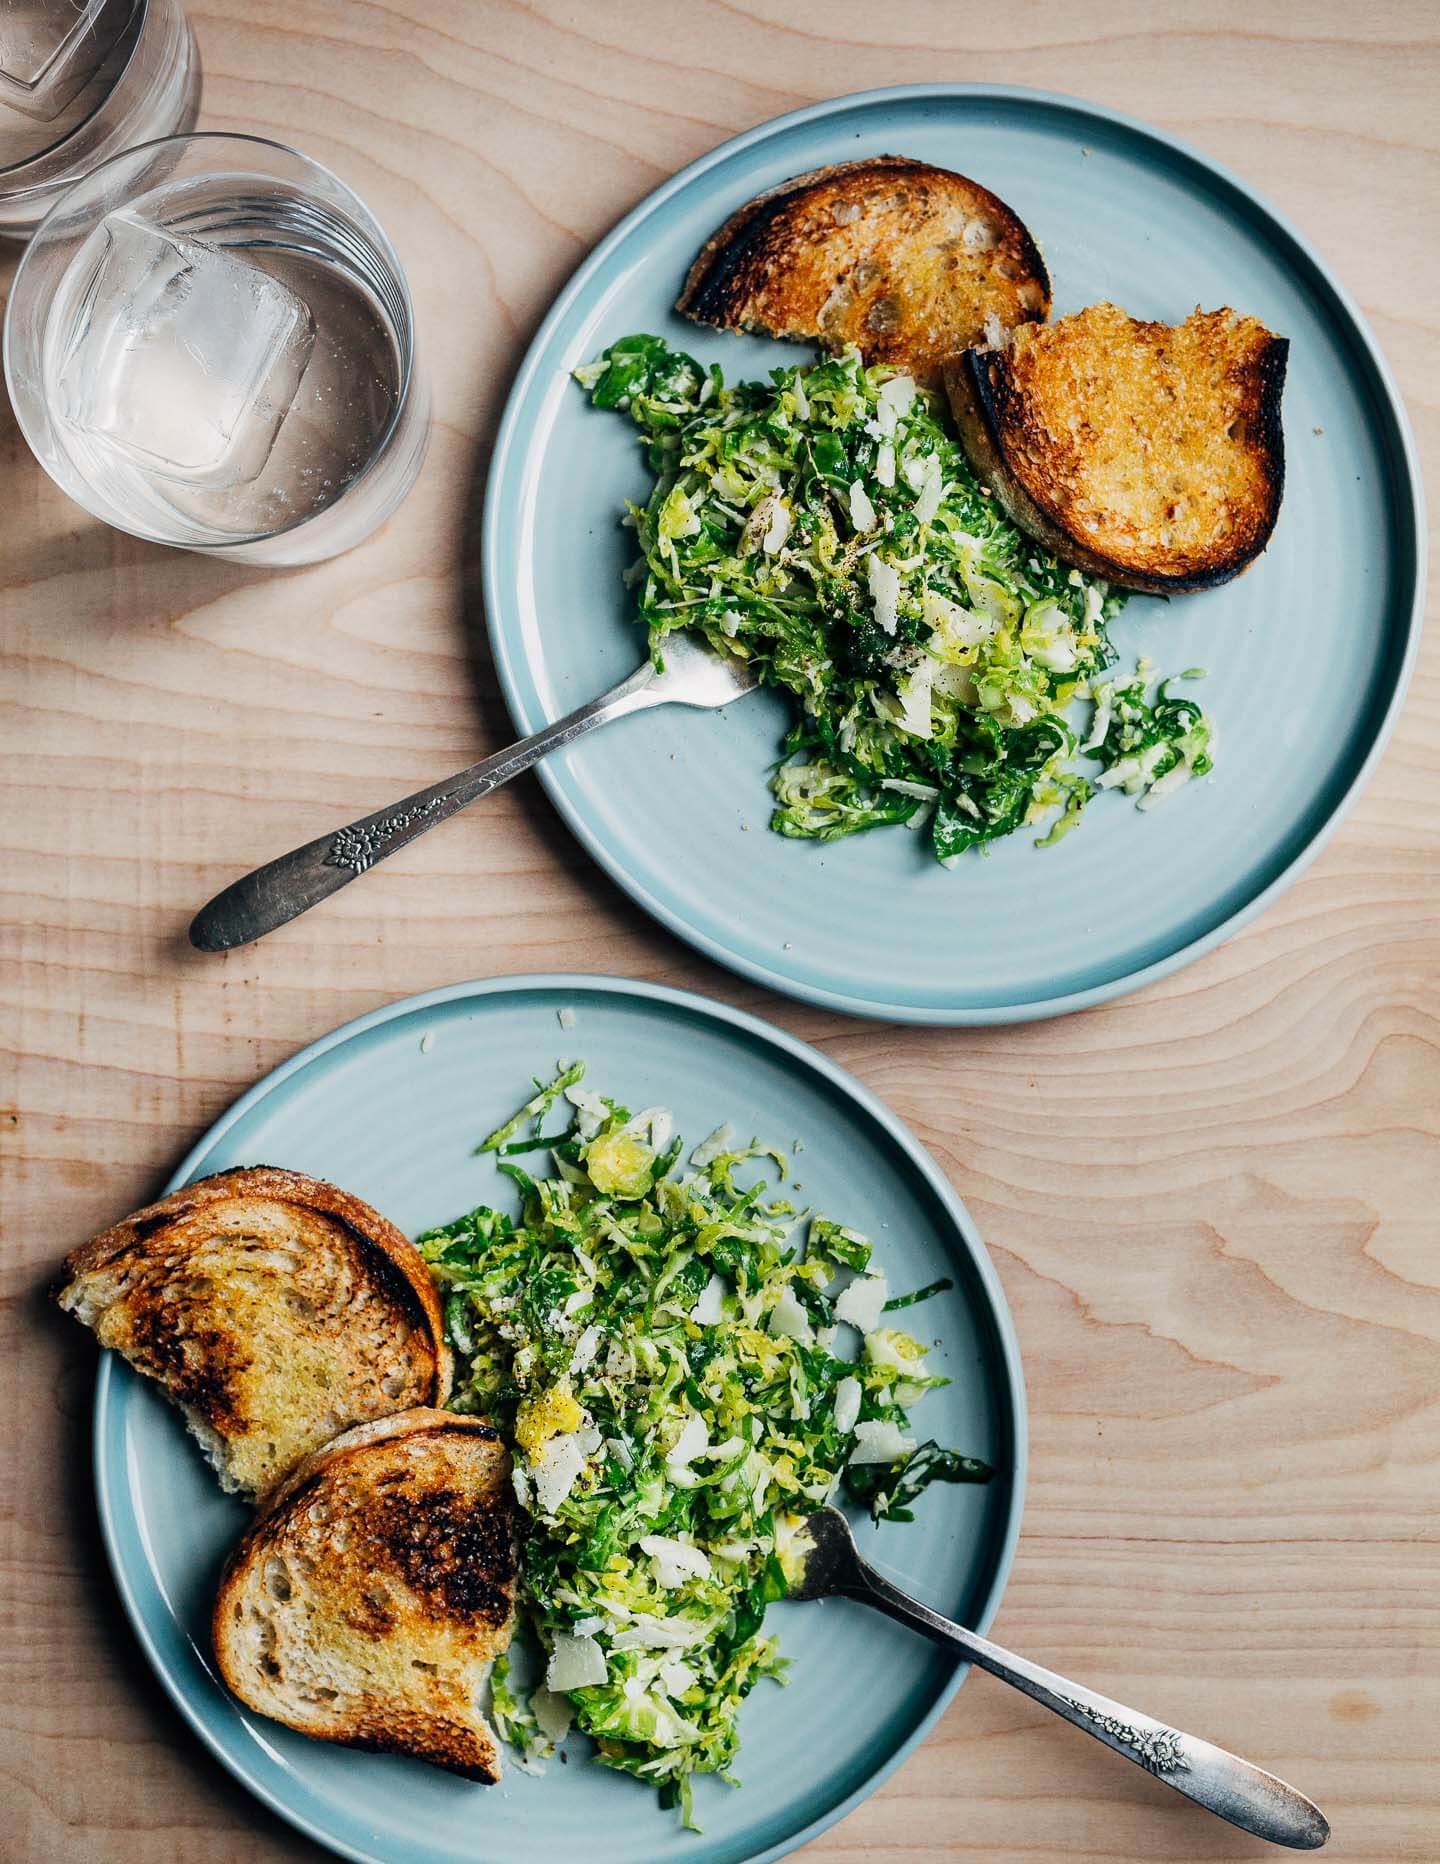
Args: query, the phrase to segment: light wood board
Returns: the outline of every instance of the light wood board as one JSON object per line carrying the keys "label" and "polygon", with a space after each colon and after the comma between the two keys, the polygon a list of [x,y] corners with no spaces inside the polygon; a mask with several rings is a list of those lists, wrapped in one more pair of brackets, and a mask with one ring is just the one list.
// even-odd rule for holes
{"label": "light wood board", "polygon": [[[413,286],[439,414],[430,460],[400,523],[338,562],[279,576],[147,547],[100,527],[48,483],[0,406],[0,885],[0,1222],[4,1253],[0,1700],[5,1856],[48,1864],[229,1864],[320,1855],[230,1783],[172,1712],[129,1636],[99,1550],[89,1471],[90,1349],[42,1296],[63,1250],[154,1191],[198,1133],[265,1070],[334,1024],[402,993],[478,974],[580,968],[691,985],[767,1014],[845,1063],[913,1125],[964,1194],[998,1262],[1024,1348],[1034,1423],[1026,1530],[996,1635],[1084,1681],[1260,1760],[1324,1802],[1345,1864],[1440,1858],[1440,918],[1440,637],[1432,633],[1399,733],[1365,798],[1307,877],[1227,948],[1131,1001],[1051,1025],[966,1034],[870,1026],[773,998],[695,958],[644,919],[579,854],[529,779],[426,840],[328,909],[224,961],[193,955],[183,937],[192,909],[236,872],[503,743],[507,728],[480,639],[477,496],[507,382],[550,297],[603,230],[674,169],[735,131],[810,100],[883,83],[940,78],[1007,81],[1078,93],[1151,118],[1257,182],[1317,243],[1361,302],[1402,382],[1432,483],[1440,482],[1440,15],[1422,0],[964,5],[623,0],[202,0],[206,127],[249,128],[304,147],[360,189],[397,240]],[[1242,1859],[1263,1852],[992,1682],[973,1678],[922,1752],[806,1856],[841,1861]]]}

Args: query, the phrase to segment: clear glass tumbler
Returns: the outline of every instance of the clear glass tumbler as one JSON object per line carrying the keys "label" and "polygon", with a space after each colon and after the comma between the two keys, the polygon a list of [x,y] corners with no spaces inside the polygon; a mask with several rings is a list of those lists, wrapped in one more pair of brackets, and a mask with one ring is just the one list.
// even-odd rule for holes
{"label": "clear glass tumbler", "polygon": [[200,59],[180,0],[0,0],[0,235],[26,239],[70,182],[113,154],[145,141],[189,131],[196,121],[201,85]]}
{"label": "clear glass tumbler", "polygon": [[115,156],[72,186],[38,228],[15,277],[5,322],[4,363],[11,401],[25,437],[47,471],[72,497],[105,522],[153,541],[277,566],[315,561],[354,546],[391,514],[415,482],[428,438],[428,397],[415,358],[412,305],[399,261],[379,225],[358,198],[327,170],[287,147],[247,135],[207,134],[157,141]]}

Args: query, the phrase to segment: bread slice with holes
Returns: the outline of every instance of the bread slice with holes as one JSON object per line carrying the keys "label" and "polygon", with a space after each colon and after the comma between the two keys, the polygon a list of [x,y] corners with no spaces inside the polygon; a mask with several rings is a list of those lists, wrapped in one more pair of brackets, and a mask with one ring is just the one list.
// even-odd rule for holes
{"label": "bread slice with holes", "polygon": [[1012,328],[1048,315],[1051,285],[1037,246],[1018,216],[992,193],[959,174],[907,157],[886,155],[840,164],[796,177],[744,205],[710,238],[692,266],[676,308],[689,318],[718,327],[819,343],[835,352],[855,345],[868,363],[894,364],[928,385],[938,385],[943,365],[973,344],[1000,341]]}
{"label": "bread slice with holes", "polygon": [[354,1424],[448,1397],[451,1369],[439,1301],[427,1267],[410,1241],[369,1205],[333,1185],[290,1171],[261,1166],[220,1173],[183,1187],[92,1239],[69,1255],[58,1302],[145,1376],[154,1379],[180,1408],[227,1489],[257,1498],[309,1454]]}
{"label": "bread slice with holes", "polygon": [[220,1671],[229,1688],[251,1709],[313,1737],[362,1748],[408,1755],[489,1784],[501,1777],[499,1746],[478,1705],[489,1666],[511,1639],[516,1575],[515,1507],[508,1456],[492,1427],[472,1417],[418,1408],[347,1432],[300,1465],[269,1499],[225,1567],[214,1611],[213,1642]]}
{"label": "bread slice with holes", "polygon": [[1278,517],[1285,482],[1281,406],[1289,346],[1255,317],[1198,309],[1178,327],[1134,319],[1112,303],[1100,303],[1048,326],[1019,328],[1004,348],[970,350],[946,371],[946,386],[960,434],[972,461],[1013,521],[1060,558],[1126,588],[1162,594],[1213,587],[1238,575],[1265,549]]}

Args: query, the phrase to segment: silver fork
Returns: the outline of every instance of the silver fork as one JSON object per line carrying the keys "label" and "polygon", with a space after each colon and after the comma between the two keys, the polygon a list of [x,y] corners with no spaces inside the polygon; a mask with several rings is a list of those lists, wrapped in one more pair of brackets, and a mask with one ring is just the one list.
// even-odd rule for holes
{"label": "silver fork", "polygon": [[1331,1829],[1318,1808],[1286,1783],[1228,1752],[1136,1712],[1009,1652],[915,1601],[867,1564],[859,1553],[846,1517],[832,1506],[808,1516],[787,1559],[803,1563],[786,1596],[797,1602],[837,1595],[859,1600],[918,1630],[1011,1685],[1213,1813],[1271,1843],[1304,1851],[1323,1847]]}
{"label": "silver fork", "polygon": [[526,770],[547,754],[622,716],[669,703],[714,710],[753,691],[759,677],[745,662],[711,649],[699,636],[680,631],[665,640],[662,672],[649,660],[616,687],[528,738],[394,804],[302,846],[254,870],[219,893],[197,913],[188,931],[192,944],[203,951],[222,951],[257,939],[302,914],[432,828]]}

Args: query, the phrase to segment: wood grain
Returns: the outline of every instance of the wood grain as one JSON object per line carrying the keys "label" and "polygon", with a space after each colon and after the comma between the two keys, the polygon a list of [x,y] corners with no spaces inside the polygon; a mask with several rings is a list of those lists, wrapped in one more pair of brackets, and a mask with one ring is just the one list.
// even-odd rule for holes
{"label": "wood grain", "polygon": [[[602,231],[682,162],[781,109],[862,86],[938,77],[1001,80],[1075,92],[1148,116],[1251,177],[1317,242],[1366,309],[1406,392],[1432,483],[1440,478],[1440,49],[1430,1],[1024,0],[997,9],[912,0],[773,1],[205,0],[194,10],[206,68],[205,126],[255,129],[302,145],[359,188],[397,239],[413,285],[441,417],[423,479],[400,520],[346,559],[282,577],[146,547],[101,528],[51,487],[0,408],[0,885],[0,1214],[4,1244],[0,1727],[8,1858],[117,1864],[229,1864],[320,1855],[230,1784],[171,1711],[127,1632],[99,1550],[88,1468],[89,1359],[41,1292],[62,1251],[152,1192],[198,1133],[258,1074],[337,1022],[401,993],[477,974],[552,968],[611,971],[694,986],[768,1014],[848,1065],[916,1128],[969,1201],[998,1262],[1023,1340],[1034,1416],[1026,1534],[996,1632],[1021,1650],[1268,1764],[1323,1800],[1346,1864],[1440,1857],[1440,1247],[1440,639],[1432,632],[1399,734],[1361,804],[1313,870],[1249,931],[1183,974],[1115,1007],[1020,1031],[926,1032],[860,1024],[773,998],[710,967],[660,933],[586,864],[529,781],[414,847],[375,879],[260,946],[216,962],[184,945],[190,911],[236,871],[501,743],[507,732],[484,647],[476,584],[478,487],[513,364],[556,288]],[[1234,1859],[1262,1851],[981,1678],[887,1787],[806,1853],[818,1861]]]}

